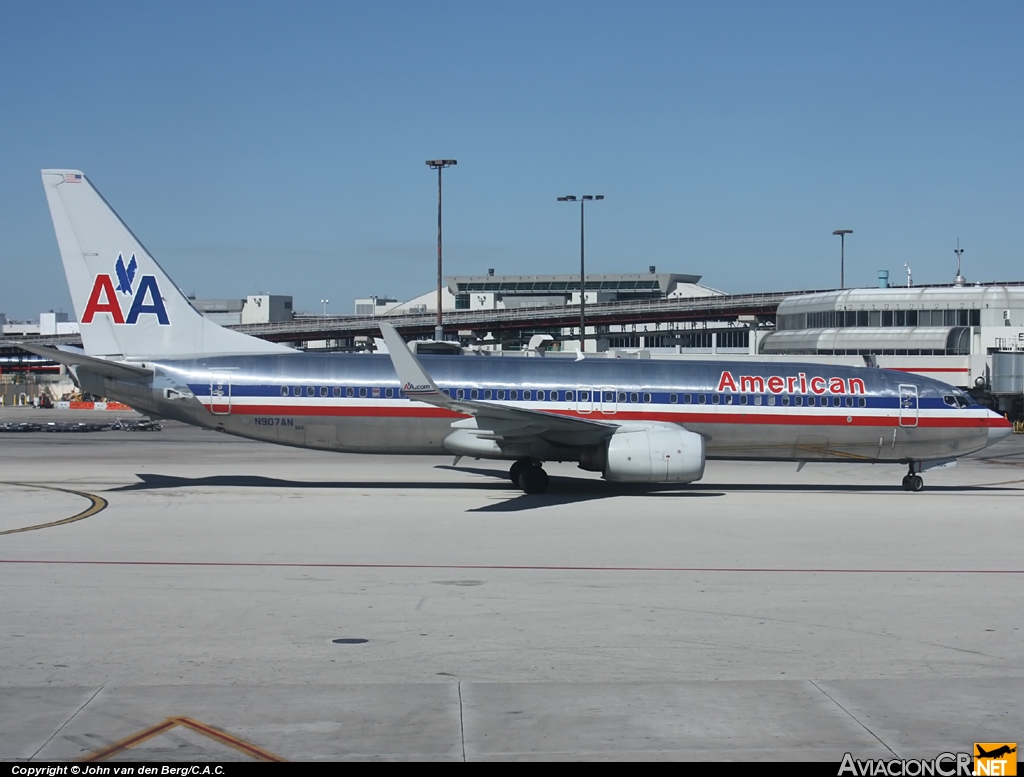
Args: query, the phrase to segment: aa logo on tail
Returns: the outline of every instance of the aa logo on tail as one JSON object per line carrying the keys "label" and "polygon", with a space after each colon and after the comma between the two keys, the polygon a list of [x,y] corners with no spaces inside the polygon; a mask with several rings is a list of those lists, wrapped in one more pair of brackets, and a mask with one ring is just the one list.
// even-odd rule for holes
{"label": "aa logo on tail", "polygon": [[[138,268],[138,263],[133,253],[126,266],[123,255],[119,254],[114,268],[118,283],[116,289],[111,274],[101,274],[96,276],[81,322],[85,324],[93,323],[94,317],[100,313],[108,313],[115,324],[137,324],[140,315],[147,314],[156,315],[159,325],[169,325],[169,320],[164,303],[159,290],[156,277],[151,275],[143,275],[133,292],[133,286]],[[124,312],[119,294],[132,300],[126,316]]]}

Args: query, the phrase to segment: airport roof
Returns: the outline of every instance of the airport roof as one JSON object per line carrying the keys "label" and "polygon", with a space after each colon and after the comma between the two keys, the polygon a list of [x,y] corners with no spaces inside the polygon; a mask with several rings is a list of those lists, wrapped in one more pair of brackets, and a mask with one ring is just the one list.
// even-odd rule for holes
{"label": "airport roof", "polygon": [[[559,274],[555,275],[510,275],[452,276],[445,278],[449,288],[453,294],[475,292],[497,292],[510,295],[548,295],[563,294],[579,291],[580,281],[578,274]],[[636,273],[632,274],[586,274],[586,290],[626,293],[659,293],[666,297],[680,284],[697,284],[701,275],[666,273]]]}

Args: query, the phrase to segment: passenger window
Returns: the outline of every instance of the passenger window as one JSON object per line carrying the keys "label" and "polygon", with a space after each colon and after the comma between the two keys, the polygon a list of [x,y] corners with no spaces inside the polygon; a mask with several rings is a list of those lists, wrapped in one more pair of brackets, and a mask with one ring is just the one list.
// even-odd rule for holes
{"label": "passenger window", "polygon": [[303,393],[302,387],[298,386],[295,386],[293,390],[294,396],[299,397],[301,397]]}
{"label": "passenger window", "polygon": [[627,402],[627,393],[625,392],[619,392],[617,398],[618,403],[623,403]]}
{"label": "passenger window", "polygon": [[355,394],[354,389],[353,387],[347,387],[345,391],[346,397],[352,398]]}
{"label": "passenger window", "polygon": [[473,401],[474,400],[478,399],[479,395],[479,391],[476,389],[471,389],[470,393],[470,397]]}
{"label": "passenger window", "polygon": [[333,388],[332,393],[334,397],[340,397],[341,395],[341,387],[336,386],[334,387]]}
{"label": "passenger window", "polygon": [[781,402],[783,406],[789,406],[790,404],[790,397],[786,396],[783,396]]}
{"label": "passenger window", "polygon": [[692,395],[687,393],[683,395],[683,403],[686,404],[691,404],[692,402]]}
{"label": "passenger window", "polygon": [[539,401],[543,401],[545,398],[545,392],[542,390],[538,390],[536,395],[536,399]]}
{"label": "passenger window", "polygon": [[451,390],[447,388],[443,388],[445,389],[441,389],[442,393],[450,397],[451,395]]}
{"label": "passenger window", "polygon": [[485,391],[484,389],[484,394],[483,399],[488,400],[492,399],[492,390],[488,389],[486,389]]}
{"label": "passenger window", "polygon": [[580,391],[579,394],[580,401],[586,402],[590,400],[590,392],[586,391]]}
{"label": "passenger window", "polygon": [[865,397],[860,397],[858,401],[859,407],[863,408],[867,406],[867,402]]}
{"label": "passenger window", "polygon": [[281,396],[289,396],[289,387],[285,386],[281,386]]}
{"label": "passenger window", "polygon": [[712,403],[716,405],[720,404],[721,403],[721,399],[720,395],[714,394],[716,395],[712,395]]}
{"label": "passenger window", "polygon": [[464,389],[457,389],[456,396],[457,399],[461,400],[465,399],[465,393]]}
{"label": "passenger window", "polygon": [[776,403],[776,398],[774,395],[770,395],[767,399],[767,404],[773,407]]}
{"label": "passenger window", "polygon": [[532,391],[530,390],[524,390],[523,393],[523,400],[528,401],[532,400]]}
{"label": "passenger window", "polygon": [[566,391],[565,394],[565,400],[566,402],[570,402],[574,401],[574,392],[570,391]]}
{"label": "passenger window", "polygon": [[698,396],[698,403],[701,404],[706,404],[707,399],[705,394],[701,394],[699,395]]}
{"label": "passenger window", "polygon": [[853,407],[854,405],[854,398],[852,397],[846,397],[845,400],[846,407]]}
{"label": "passenger window", "polygon": [[731,405],[734,403],[734,399],[733,395],[729,394],[731,395],[725,395],[725,404],[727,405]]}
{"label": "passenger window", "polygon": [[327,397],[329,392],[329,388],[325,386],[320,388],[320,396],[323,397]]}
{"label": "passenger window", "polygon": [[609,392],[604,392],[604,402],[608,403],[612,403],[616,401],[615,392]]}
{"label": "passenger window", "polygon": [[381,394],[381,389],[376,387],[373,387],[371,393],[373,398],[380,398]]}
{"label": "passenger window", "polygon": [[649,393],[644,393],[643,396],[643,401],[646,403],[651,403],[652,401],[652,395]]}
{"label": "passenger window", "polygon": [[758,395],[757,395],[755,396],[754,397],[754,405],[761,405],[762,403],[762,396]]}
{"label": "passenger window", "polygon": [[497,393],[497,399],[500,400],[504,400],[505,398],[505,394],[506,394],[505,390],[498,390]]}
{"label": "passenger window", "polygon": [[669,396],[670,403],[675,404],[678,402],[678,394],[672,392]]}
{"label": "passenger window", "polygon": [[513,400],[518,400],[518,390],[511,390],[510,395],[510,399]]}
{"label": "passenger window", "polygon": [[803,404],[803,398],[799,396],[795,397],[794,398],[794,405],[797,406],[802,406]]}
{"label": "passenger window", "polygon": [[393,388],[388,387],[390,388],[386,388],[385,393],[386,398],[393,398],[394,394],[394,392]]}
{"label": "passenger window", "polygon": [[639,402],[639,394],[636,392],[632,392],[630,395],[630,402],[634,403]]}
{"label": "passenger window", "polygon": [[748,403],[748,399],[747,395],[741,395],[740,398],[739,404],[742,405],[747,405]]}
{"label": "passenger window", "polygon": [[308,386],[306,392],[307,396],[311,397],[315,396],[315,387],[311,386]]}
{"label": "passenger window", "polygon": [[359,397],[364,398],[368,397],[367,396],[367,389],[364,387],[360,387],[359,390]]}

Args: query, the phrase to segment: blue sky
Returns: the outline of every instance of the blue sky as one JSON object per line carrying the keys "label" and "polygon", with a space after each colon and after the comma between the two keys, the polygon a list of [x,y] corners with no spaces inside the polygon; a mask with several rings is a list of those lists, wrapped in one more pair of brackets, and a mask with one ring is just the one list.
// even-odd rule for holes
{"label": "blue sky", "polygon": [[460,164],[445,174],[445,266],[449,273],[541,273],[578,271],[578,209],[555,201],[560,194],[602,193],[608,199],[587,211],[588,269],[597,272],[677,271],[702,274],[706,283],[730,292],[832,287],[838,284],[838,227],[856,230],[847,242],[847,285],[872,285],[881,267],[900,280],[907,261],[917,282],[949,282],[954,275],[956,238],[964,247],[968,280],[1022,280],[1024,80],[1024,3],[853,3],[588,3],[3,3],[0,13],[0,313],[25,318],[70,304],[37,170],[44,167],[82,168],[183,289],[208,298],[266,291],[295,295],[297,309],[351,311],[353,297],[388,294],[404,299],[432,288],[436,270],[436,178],[423,163],[427,158],[454,157]]}

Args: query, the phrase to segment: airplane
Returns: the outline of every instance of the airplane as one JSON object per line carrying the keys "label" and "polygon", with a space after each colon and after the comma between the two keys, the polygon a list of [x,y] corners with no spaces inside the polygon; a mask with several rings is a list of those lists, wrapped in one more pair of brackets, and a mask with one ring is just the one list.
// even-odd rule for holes
{"label": "airplane", "polygon": [[223,328],[200,314],[80,170],[42,170],[44,187],[82,338],[83,349],[22,344],[25,349],[64,364],[82,390],[126,403],[142,413],[248,438],[296,447],[364,454],[428,454],[510,461],[510,480],[528,494],[542,493],[549,486],[544,462],[567,461],[620,483],[690,483],[702,479],[707,459],[810,462],[827,461],[904,464],[908,470],[902,484],[907,491],[923,490],[921,471],[955,465],[957,458],[998,442],[1012,431],[1010,423],[956,388],[928,378],[888,370],[807,363],[766,363],[755,360],[703,361],[525,358],[414,354],[391,324],[379,324],[389,354],[310,354]]}
{"label": "airplane", "polygon": [[1017,751],[1017,747],[1011,747],[1007,745],[1003,745],[990,752],[985,751],[981,746],[976,744],[977,753],[975,757],[982,758],[991,758],[995,759],[1005,755],[1014,753]]}

